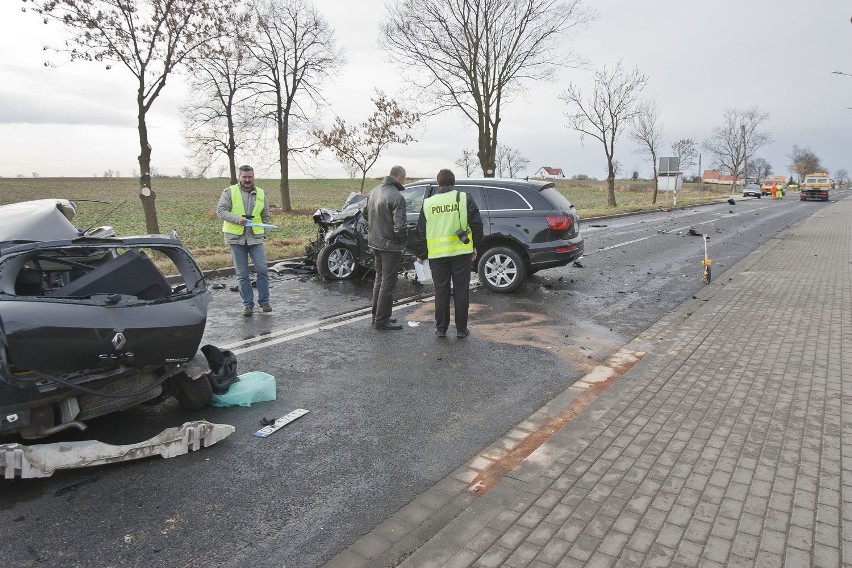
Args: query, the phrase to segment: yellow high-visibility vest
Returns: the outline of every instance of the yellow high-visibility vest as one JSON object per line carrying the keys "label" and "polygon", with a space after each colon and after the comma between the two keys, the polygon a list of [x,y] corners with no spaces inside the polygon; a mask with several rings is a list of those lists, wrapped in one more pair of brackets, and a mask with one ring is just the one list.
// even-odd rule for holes
{"label": "yellow high-visibility vest", "polygon": [[[424,200],[423,210],[426,221],[426,238],[428,255],[430,259],[469,254],[473,253],[473,241],[467,218],[467,194],[456,190],[434,195]],[[456,233],[460,229],[464,230],[468,237],[468,244],[464,243]]]}
{"label": "yellow high-visibility vest", "polygon": [[[238,184],[230,186],[232,203],[230,211],[239,217],[245,217],[245,209],[241,193],[240,186]],[[253,219],[260,219],[265,200],[264,191],[260,188],[255,188],[256,194],[256,199],[252,213]],[[243,234],[244,226],[224,220],[222,232],[239,235]],[[264,234],[265,231],[263,227],[253,226],[252,230],[255,235]]]}

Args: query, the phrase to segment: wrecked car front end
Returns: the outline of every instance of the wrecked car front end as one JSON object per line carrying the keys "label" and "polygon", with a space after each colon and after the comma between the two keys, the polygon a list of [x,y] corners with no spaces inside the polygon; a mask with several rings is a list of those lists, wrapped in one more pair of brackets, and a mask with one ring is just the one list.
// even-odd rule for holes
{"label": "wrecked car front end", "polygon": [[[112,231],[81,231],[70,225],[70,215],[50,199],[33,208],[57,224],[49,234],[50,240],[27,240],[25,227],[0,232],[0,435],[18,434],[27,439],[40,438],[71,427],[86,428],[83,421],[174,394],[185,407],[200,407],[210,400],[210,387],[204,374],[210,370],[199,350],[211,297],[202,273],[192,256],[174,234],[123,238],[108,236]],[[22,204],[0,207],[0,226],[8,215],[20,212]],[[165,273],[180,275],[175,281],[166,278]],[[58,210],[69,226],[62,227],[62,218],[54,215]],[[31,231],[42,236],[37,224]]]}

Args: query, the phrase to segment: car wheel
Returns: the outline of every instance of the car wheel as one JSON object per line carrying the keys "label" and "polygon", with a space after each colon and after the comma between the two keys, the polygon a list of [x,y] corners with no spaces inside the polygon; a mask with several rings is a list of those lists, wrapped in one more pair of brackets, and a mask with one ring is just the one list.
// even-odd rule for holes
{"label": "car wheel", "polygon": [[488,289],[494,292],[503,293],[515,292],[521,285],[526,275],[526,266],[520,254],[511,248],[499,246],[487,250],[482,256],[478,265],[478,271],[481,283]]}
{"label": "car wheel", "polygon": [[356,264],[354,256],[350,250],[345,246],[339,243],[336,243],[323,247],[320,251],[317,258],[317,270],[320,276],[326,280],[342,280],[351,278],[355,274],[356,268]]}
{"label": "car wheel", "polygon": [[213,392],[211,384],[206,375],[193,379],[184,373],[180,373],[174,377],[176,390],[175,397],[182,408],[192,411],[200,410],[208,405],[212,399]]}

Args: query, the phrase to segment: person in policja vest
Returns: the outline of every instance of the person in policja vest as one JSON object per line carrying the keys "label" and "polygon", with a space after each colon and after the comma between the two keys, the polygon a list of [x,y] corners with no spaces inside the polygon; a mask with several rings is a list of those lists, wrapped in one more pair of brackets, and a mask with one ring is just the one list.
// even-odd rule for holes
{"label": "person in policja vest", "polygon": [[446,337],[450,321],[450,299],[452,287],[456,333],[458,338],[468,337],[469,288],[472,266],[476,258],[476,244],[481,242],[483,237],[483,225],[478,207],[470,195],[454,189],[455,175],[448,169],[442,169],[437,175],[437,189],[429,191],[423,203],[416,230],[417,250],[414,251],[419,261],[428,258],[435,289],[435,303],[436,335],[441,338]]}
{"label": "person in policja vest", "polygon": [[252,261],[256,275],[257,303],[265,313],[271,312],[268,267],[265,246],[266,231],[264,227],[253,224],[270,224],[270,213],[264,190],[254,185],[254,169],[250,166],[244,165],[239,168],[238,183],[224,189],[217,206],[217,216],[224,220],[222,229],[225,243],[230,246],[243,305],[243,316],[252,316],[254,308],[254,294],[250,276],[249,257]]}

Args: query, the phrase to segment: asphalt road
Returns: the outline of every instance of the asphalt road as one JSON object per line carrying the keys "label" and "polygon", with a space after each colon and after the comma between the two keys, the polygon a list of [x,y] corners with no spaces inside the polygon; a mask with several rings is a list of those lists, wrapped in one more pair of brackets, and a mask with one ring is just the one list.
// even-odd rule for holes
{"label": "asphalt road", "polygon": [[[247,408],[212,408],[189,414],[172,401],[95,420],[79,439],[95,438],[110,443],[134,443],[189,420],[205,419],[234,425],[237,432],[215,446],[168,460],[158,458],[88,469],[60,472],[45,480],[0,481],[0,520],[4,561],[14,566],[268,566],[310,568],[318,566],[448,474],[701,288],[703,238],[688,233],[708,234],[714,279],[725,278],[724,270],[797,221],[820,211],[824,204],[788,199],[738,199],[735,205],[724,204],[583,222],[587,253],[579,265],[539,272],[515,295],[496,295],[479,288],[472,291],[471,337],[461,340],[435,338],[430,289],[402,279],[396,296],[410,298],[394,312],[406,328],[397,332],[377,332],[369,328],[370,281],[330,282],[284,274],[273,278],[273,314],[243,318],[233,279],[223,278],[211,305],[205,342],[235,351],[241,373],[258,369],[277,377],[277,399]],[[264,440],[253,436],[263,418],[277,418],[299,407],[310,412]],[[834,200],[849,194],[837,190]]]}

